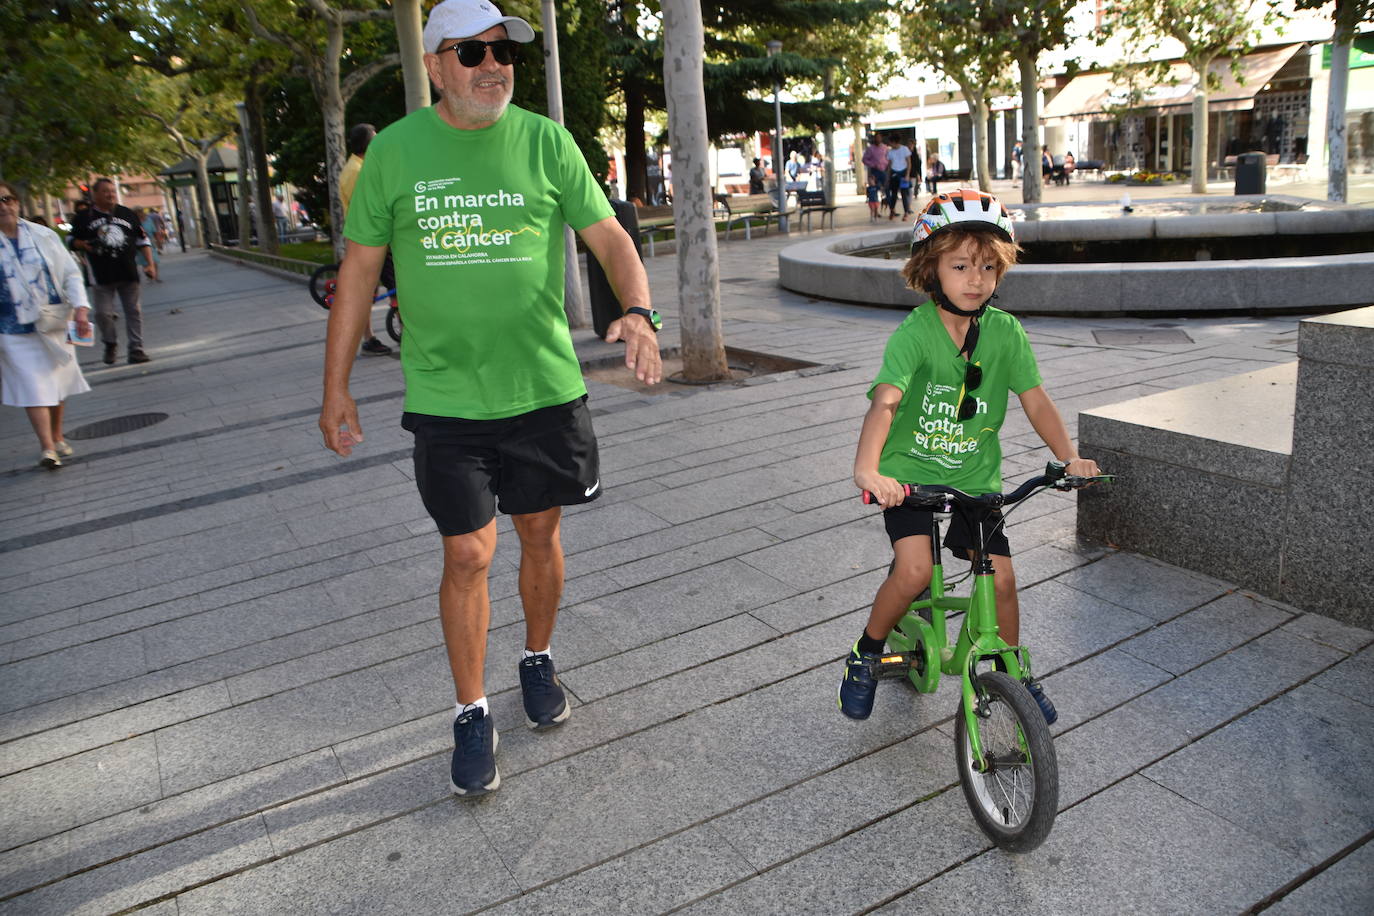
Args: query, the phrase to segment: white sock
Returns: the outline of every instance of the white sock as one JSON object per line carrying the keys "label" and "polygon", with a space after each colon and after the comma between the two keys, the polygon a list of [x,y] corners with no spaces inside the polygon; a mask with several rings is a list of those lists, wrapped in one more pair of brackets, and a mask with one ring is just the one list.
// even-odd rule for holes
{"label": "white sock", "polygon": [[529,658],[541,655],[551,660],[551,648],[537,652],[524,647],[522,658]]}
{"label": "white sock", "polygon": [[460,702],[456,703],[456,707],[455,718],[471,708],[480,707],[484,713],[484,717],[490,715],[488,699],[484,696],[472,703],[464,704]]}

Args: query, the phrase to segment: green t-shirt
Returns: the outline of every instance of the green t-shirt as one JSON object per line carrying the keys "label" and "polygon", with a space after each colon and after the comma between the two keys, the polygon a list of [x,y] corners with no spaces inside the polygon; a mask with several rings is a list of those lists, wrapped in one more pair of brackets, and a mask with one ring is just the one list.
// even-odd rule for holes
{"label": "green t-shirt", "polygon": [[396,270],[398,300],[404,322],[401,360],[406,382],[405,410],[430,415],[482,420],[509,417],[578,398],[587,393],[564,314],[564,224],[579,231],[614,214],[569,133],[553,121],[511,105],[496,124],[477,130],[455,129],[442,120],[433,106],[416,111],[380,132],[370,144],[348,211],[345,236],[360,245],[391,246]]}
{"label": "green t-shirt", "polygon": [[965,360],[941,322],[936,304],[929,301],[913,310],[887,341],[882,368],[868,393],[870,399],[877,384],[890,384],[904,392],[880,456],[879,473],[904,483],[948,485],[976,495],[1002,491],[1000,429],[1005,419],[1009,392],[1021,393],[1042,384],[1035,358],[1020,322],[1008,313],[990,306],[980,320],[980,334],[972,360],[983,369],[982,383],[972,392],[979,410],[967,422],[957,420],[957,408],[964,394]]}

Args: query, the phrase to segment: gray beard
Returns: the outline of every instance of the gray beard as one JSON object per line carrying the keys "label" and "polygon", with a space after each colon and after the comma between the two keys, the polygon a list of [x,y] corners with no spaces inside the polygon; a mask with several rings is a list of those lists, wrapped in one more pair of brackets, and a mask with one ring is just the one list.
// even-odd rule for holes
{"label": "gray beard", "polygon": [[455,119],[466,122],[491,124],[500,119],[510,102],[513,94],[513,85],[508,81],[504,97],[499,103],[487,105],[464,99],[460,100],[455,95],[445,94],[440,101]]}

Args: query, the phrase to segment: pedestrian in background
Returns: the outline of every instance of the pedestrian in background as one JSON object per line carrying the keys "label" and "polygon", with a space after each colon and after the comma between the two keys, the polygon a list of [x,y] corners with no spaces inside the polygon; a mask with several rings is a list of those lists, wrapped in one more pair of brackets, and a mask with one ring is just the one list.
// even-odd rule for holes
{"label": "pedestrian in background", "polygon": [[55,231],[19,218],[20,206],[17,189],[0,180],[0,270],[4,275],[0,288],[0,403],[24,408],[40,443],[40,466],[56,470],[74,451],[65,441],[62,428],[65,400],[71,395],[89,391],[68,338],[68,316],[75,320],[78,336],[88,337],[92,332],[86,295],[80,268]]}
{"label": "pedestrian in background", "polygon": [[[137,261],[138,249],[150,245],[137,214],[118,203],[115,183],[110,178],[99,178],[94,185],[92,206],[78,215],[71,232],[72,245],[85,253],[93,275],[93,296],[97,321],[104,347],[104,363],[113,365],[117,351],[117,336],[114,300],[118,296],[125,317],[129,364],[141,364],[151,360],[143,348],[140,272]],[[151,278],[156,279],[156,264],[149,266]]]}
{"label": "pedestrian in background", "polygon": [[[341,172],[339,182],[339,194],[346,218],[354,189],[364,161],[367,149],[376,134],[375,126],[361,122],[350,129],[347,140],[350,155]],[[373,331],[371,310],[368,311],[366,334],[359,351],[371,355],[389,355],[393,349],[381,342]],[[389,254],[381,274],[381,283],[389,290],[395,288],[394,268]]]}

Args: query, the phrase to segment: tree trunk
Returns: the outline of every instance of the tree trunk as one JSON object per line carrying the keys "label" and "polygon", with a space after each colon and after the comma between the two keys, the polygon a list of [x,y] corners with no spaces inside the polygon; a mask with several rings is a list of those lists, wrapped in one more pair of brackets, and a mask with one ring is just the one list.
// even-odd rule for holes
{"label": "tree trunk", "polygon": [[664,74],[672,155],[682,353],[685,378],[692,382],[730,379],[724,348],[720,310],[718,254],[712,207],[703,69],[704,34],[699,0],[664,0],[661,5],[664,25]]}
{"label": "tree trunk", "polygon": [[211,245],[221,245],[223,241],[220,232],[218,217],[210,190],[208,175],[207,160],[212,147],[208,145],[201,145],[194,155],[196,170],[196,185],[200,203],[202,223],[202,239],[207,248]]}
{"label": "tree trunk", "polygon": [[[851,149],[851,163],[854,169],[855,183],[855,193],[861,196],[865,195],[867,182],[867,167],[862,164],[861,157],[866,146],[861,123],[857,118],[852,123],[853,142]],[[918,145],[914,154],[918,157],[924,157]],[[918,165],[924,170],[924,158],[918,158]]]}
{"label": "tree trunk", "polygon": [[263,112],[262,87],[255,81],[249,83],[245,92],[246,115],[250,134],[249,145],[252,152],[255,196],[258,215],[259,244],[265,252],[275,255],[279,252],[279,241],[266,153],[266,142]]}
{"label": "tree trunk", "polygon": [[1338,6],[1336,32],[1331,45],[1331,61],[1327,116],[1328,184],[1328,201],[1345,202],[1347,198],[1347,169],[1346,108],[1349,78],[1349,56],[1351,45],[1350,33],[1343,33],[1340,21],[1341,7]]}
{"label": "tree trunk", "polygon": [[1207,175],[1210,156],[1208,122],[1208,97],[1205,79],[1208,62],[1197,69],[1199,76],[1199,83],[1194,95],[1192,108],[1193,124],[1193,141],[1191,163],[1192,172],[1191,191],[1196,194],[1207,194]]}
{"label": "tree trunk", "polygon": [[974,148],[973,166],[977,179],[979,190],[990,194],[991,186],[989,170],[987,124],[988,120],[988,108],[985,96],[975,87],[967,86],[961,83],[960,87],[969,103],[971,110],[972,127]]}
{"label": "tree trunk", "polygon": [[[827,121],[823,134],[825,150],[824,167],[824,185],[823,189],[827,206],[835,206],[835,176],[834,159],[835,155],[834,138],[834,125]],[[828,106],[832,100],[834,67],[826,67],[824,79],[824,99]]]}
{"label": "tree trunk", "polygon": [[1020,55],[1018,59],[1021,86],[1023,126],[1022,138],[1023,154],[1022,198],[1024,203],[1039,203],[1042,198],[1041,147],[1039,136],[1038,77],[1034,56]]}
{"label": "tree trunk", "polygon": [[345,108],[338,76],[338,54],[333,50],[335,29],[331,25],[330,50],[316,72],[318,82],[315,88],[323,119],[330,206],[330,234],[336,260],[342,261],[345,249],[343,232],[344,213],[339,191],[339,179],[346,156],[345,131]]}
{"label": "tree trunk", "polygon": [[411,112],[428,106],[431,100],[429,79],[423,65],[422,20],[419,0],[393,0],[393,14],[402,64],[406,111]]}

